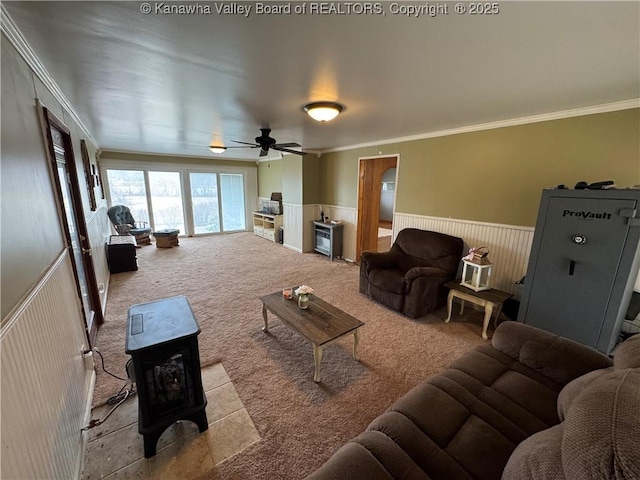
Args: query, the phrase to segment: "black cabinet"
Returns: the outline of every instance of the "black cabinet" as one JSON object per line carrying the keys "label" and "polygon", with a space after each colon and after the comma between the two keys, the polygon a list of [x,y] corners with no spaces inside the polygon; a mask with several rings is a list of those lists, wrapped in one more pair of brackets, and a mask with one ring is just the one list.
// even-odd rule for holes
{"label": "black cabinet", "polygon": [[334,224],[314,221],[314,250],[319,253],[329,256],[333,262],[334,257],[342,257],[343,237],[343,224]]}
{"label": "black cabinet", "polygon": [[110,237],[109,243],[107,246],[107,259],[110,273],[117,273],[137,270],[136,243],[135,237],[123,235],[114,235]]}

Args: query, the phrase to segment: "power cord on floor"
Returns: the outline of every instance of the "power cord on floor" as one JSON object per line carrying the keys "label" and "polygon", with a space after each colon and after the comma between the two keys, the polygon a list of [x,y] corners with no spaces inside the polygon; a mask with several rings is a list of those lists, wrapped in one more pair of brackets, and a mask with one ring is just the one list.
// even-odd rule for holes
{"label": "power cord on floor", "polygon": [[121,388],[118,393],[109,398],[106,403],[115,406],[101,419],[92,419],[89,424],[81,429],[83,431],[96,427],[104,423],[115,410],[124,403],[124,401],[133,396],[137,393],[134,386],[135,379],[130,378],[129,372],[132,371],[129,367],[132,362],[131,358],[128,360],[125,369],[129,378],[125,379],[107,371],[104,365],[104,356],[95,348],[92,350],[100,356],[103,371],[109,375],[115,378],[126,382]]}
{"label": "power cord on floor", "polygon": [[101,359],[101,363],[103,371],[109,375],[115,378],[123,381],[127,381],[127,379],[118,376],[106,370],[104,363],[104,358],[97,348],[94,348],[93,351],[99,355]]}
{"label": "power cord on floor", "polygon": [[[122,388],[120,393],[116,396],[122,396],[121,401],[120,399],[111,410],[106,414],[104,418],[100,419],[92,419],[89,424],[80,430],[85,431],[98,426],[104,423],[115,410],[126,400],[137,393],[131,384],[131,388],[126,390],[123,392],[124,387]],[[117,397],[115,396],[110,398]]]}

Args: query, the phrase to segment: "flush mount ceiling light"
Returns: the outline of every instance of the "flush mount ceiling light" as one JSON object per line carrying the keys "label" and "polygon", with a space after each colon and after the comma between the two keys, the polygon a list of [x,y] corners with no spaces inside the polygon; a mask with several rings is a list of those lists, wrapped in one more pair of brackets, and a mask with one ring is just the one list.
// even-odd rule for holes
{"label": "flush mount ceiling light", "polygon": [[218,154],[224,153],[226,151],[226,147],[210,145],[209,148],[213,153]]}
{"label": "flush mount ceiling light", "polygon": [[315,120],[322,122],[326,122],[331,120],[344,110],[344,106],[338,103],[334,102],[322,101],[324,102],[315,102],[304,105],[303,110]]}

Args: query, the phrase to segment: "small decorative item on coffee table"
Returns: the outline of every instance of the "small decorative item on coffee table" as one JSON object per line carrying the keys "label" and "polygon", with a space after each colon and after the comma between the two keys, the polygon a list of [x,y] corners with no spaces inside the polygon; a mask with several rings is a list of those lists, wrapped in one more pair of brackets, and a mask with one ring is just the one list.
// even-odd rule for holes
{"label": "small decorative item on coffee table", "polygon": [[298,305],[300,309],[306,310],[309,305],[309,299],[308,297],[314,293],[314,290],[310,287],[306,285],[302,285],[295,290],[296,295],[298,295]]}

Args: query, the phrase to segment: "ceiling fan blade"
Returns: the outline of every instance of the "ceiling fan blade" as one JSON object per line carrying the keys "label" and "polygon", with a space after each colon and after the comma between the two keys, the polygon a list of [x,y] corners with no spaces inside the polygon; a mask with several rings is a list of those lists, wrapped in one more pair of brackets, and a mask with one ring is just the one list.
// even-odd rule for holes
{"label": "ceiling fan blade", "polygon": [[260,145],[255,144],[257,143],[252,143],[240,141],[230,140],[233,142],[241,144],[248,145],[255,147],[259,147]]}
{"label": "ceiling fan blade", "polygon": [[270,147],[275,150],[290,153],[300,155],[306,155],[306,152],[298,151],[286,148],[282,148],[281,146],[277,145],[275,146]]}
{"label": "ceiling fan blade", "polygon": [[290,143],[278,143],[275,145],[273,146],[278,147],[301,147],[301,145],[297,143],[293,142],[288,142]]}
{"label": "ceiling fan blade", "polygon": [[223,147],[221,148],[229,149],[233,149],[252,148],[260,148],[260,146],[258,145],[249,145],[245,146],[233,146]]}

